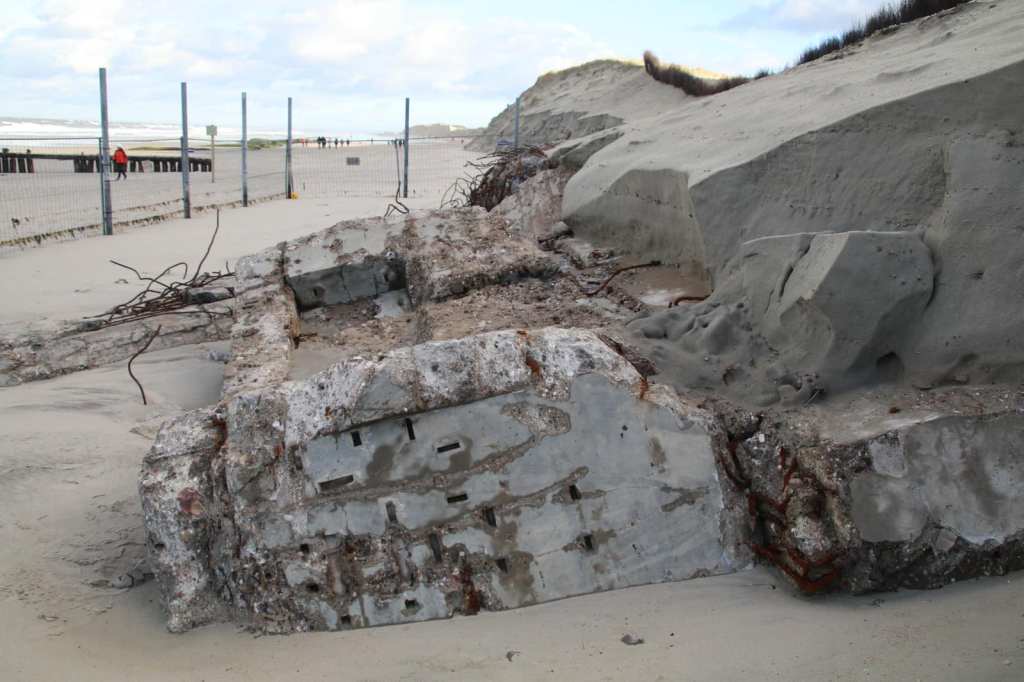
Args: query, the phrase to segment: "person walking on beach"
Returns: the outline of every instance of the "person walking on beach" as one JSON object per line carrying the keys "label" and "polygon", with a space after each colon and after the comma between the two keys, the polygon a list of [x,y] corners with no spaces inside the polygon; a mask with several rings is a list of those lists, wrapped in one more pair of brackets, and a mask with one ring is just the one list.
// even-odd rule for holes
{"label": "person walking on beach", "polygon": [[127,175],[128,155],[122,147],[117,147],[117,148],[113,156],[114,167],[117,174],[116,180],[127,179]]}

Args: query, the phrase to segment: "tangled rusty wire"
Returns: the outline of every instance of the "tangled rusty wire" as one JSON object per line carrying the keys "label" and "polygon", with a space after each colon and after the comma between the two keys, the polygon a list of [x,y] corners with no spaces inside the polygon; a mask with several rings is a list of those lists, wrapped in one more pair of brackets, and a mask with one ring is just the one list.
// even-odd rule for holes
{"label": "tangled rusty wire", "polygon": [[520,184],[540,171],[552,167],[551,162],[546,153],[541,147],[532,146],[499,150],[466,163],[465,175],[456,179],[443,195],[440,208],[444,209],[472,206],[479,206],[489,211],[517,189]]}
{"label": "tangled rusty wire", "polygon": [[[189,279],[189,265],[184,262],[178,262],[166,268],[155,277],[147,277],[134,267],[112,260],[111,263],[134,273],[139,280],[147,283],[145,288],[127,301],[112,308],[101,314],[87,318],[85,325],[90,331],[169,314],[191,314],[195,311],[182,310],[195,306],[212,320],[216,316],[232,316],[232,311],[207,310],[202,304],[234,297],[234,287],[225,286],[222,292],[199,291],[234,275],[226,262],[224,271],[202,272],[202,268],[209,255],[219,230],[219,210],[217,223],[210,241],[202,258]],[[166,275],[179,268],[184,268],[182,279],[173,281],[164,281]]]}

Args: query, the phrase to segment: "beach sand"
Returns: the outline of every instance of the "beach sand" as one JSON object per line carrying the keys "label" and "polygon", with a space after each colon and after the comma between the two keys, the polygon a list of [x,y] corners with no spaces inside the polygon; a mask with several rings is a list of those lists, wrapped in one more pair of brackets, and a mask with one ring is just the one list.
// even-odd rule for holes
{"label": "beach sand", "polygon": [[[110,588],[110,581],[136,570],[144,555],[142,522],[136,485],[141,459],[159,422],[168,415],[217,400],[223,365],[210,357],[226,344],[204,344],[145,354],[134,366],[152,402],[144,407],[122,364],[0,390],[0,541],[7,550],[0,554],[0,680],[259,680],[304,679],[385,680],[589,680],[960,680],[1020,679],[1024,665],[1024,574],[974,581],[938,591],[810,599],[795,596],[776,575],[760,569],[729,576],[598,594],[505,613],[489,613],[445,621],[343,632],[259,638],[228,625],[205,627],[183,635],[167,634],[154,582],[127,589]],[[139,287],[115,282],[123,275],[105,261],[112,257],[152,272],[175,260],[197,261],[213,228],[212,214],[187,221],[178,219],[116,235],[28,250],[1,258],[0,317],[4,322],[82,316],[129,297]],[[386,200],[298,200],[225,211],[210,262],[228,260],[350,217],[382,213]],[[632,647],[620,641],[626,634],[645,641]]]}
{"label": "beach sand", "polygon": [[[0,254],[14,249],[5,243],[21,238],[72,230],[76,236],[98,234],[101,222],[100,176],[95,173],[74,173],[71,161],[36,159],[34,174],[0,175]],[[293,191],[301,198],[394,197],[404,154],[392,145],[378,141],[374,144],[354,142],[351,146],[321,149],[314,145],[293,144]],[[115,232],[130,230],[141,224],[182,215],[182,181],[180,173],[152,173],[152,164],[146,161],[144,173],[130,173],[127,179],[110,182]],[[464,173],[466,161],[478,158],[481,152],[465,150],[466,138],[415,140],[410,144],[409,175],[409,198],[430,198],[436,207],[446,189]],[[241,150],[237,145],[217,147],[215,173],[192,171],[190,175],[191,203],[194,211],[241,202]],[[285,196],[285,146],[250,150],[247,156],[249,200],[253,202]],[[41,140],[15,143],[8,140],[1,143],[13,152],[62,153],[96,152],[95,148],[47,147]],[[130,156],[165,156],[178,159],[179,152],[168,143],[123,143]],[[204,146],[193,151],[194,158],[209,158],[209,150]],[[120,143],[113,141],[112,150]]]}

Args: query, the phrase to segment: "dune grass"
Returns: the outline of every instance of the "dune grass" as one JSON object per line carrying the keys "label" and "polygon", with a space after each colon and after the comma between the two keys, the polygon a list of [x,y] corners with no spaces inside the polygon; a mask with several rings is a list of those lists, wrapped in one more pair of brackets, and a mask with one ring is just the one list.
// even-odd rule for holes
{"label": "dune grass", "polygon": [[662,64],[655,54],[648,50],[644,54],[644,64],[646,72],[657,81],[679,88],[689,95],[698,97],[712,95],[738,86],[747,83],[750,79],[746,77],[730,77],[719,79],[711,79],[695,76],[684,68],[674,64]]}
{"label": "dune grass", "polygon": [[[798,65],[813,61],[851,45],[857,44],[877,31],[932,15],[965,4],[972,0],[898,0],[881,8],[862,22],[840,35],[827,38],[817,45],[806,49],[797,61]],[[648,50],[644,54],[644,66],[648,74],[656,80],[678,88],[692,96],[707,96],[728,90],[748,82],[774,75],[775,71],[762,69],[751,78],[739,76],[716,79],[702,78],[675,64],[662,64],[655,54]]]}
{"label": "dune grass", "polygon": [[813,61],[843,48],[860,42],[877,31],[938,13],[965,3],[971,0],[898,0],[900,1],[882,7],[862,23],[851,28],[840,36],[829,37],[820,43],[805,50],[798,59],[798,65]]}

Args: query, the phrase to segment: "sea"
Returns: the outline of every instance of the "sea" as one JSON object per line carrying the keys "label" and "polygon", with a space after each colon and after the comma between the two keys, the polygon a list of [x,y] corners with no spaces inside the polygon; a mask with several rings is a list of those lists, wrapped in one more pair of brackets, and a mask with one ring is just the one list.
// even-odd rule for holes
{"label": "sea", "polygon": [[[84,139],[97,139],[101,134],[99,122],[95,120],[84,120],[8,117],[0,117],[0,141],[21,140],[33,140],[46,141],[48,145],[59,146],[63,144],[70,146],[80,146]],[[181,135],[180,125],[152,123],[110,122],[109,127],[110,139],[115,142],[177,142]],[[395,133],[354,131],[336,131],[326,132],[293,130],[293,139],[323,135],[353,140],[378,139],[395,137]],[[250,126],[247,132],[248,138],[285,139],[287,135],[286,130]],[[241,127],[218,126],[216,140],[226,142],[241,140]],[[189,126],[189,139],[200,140],[208,138],[206,126]]]}

